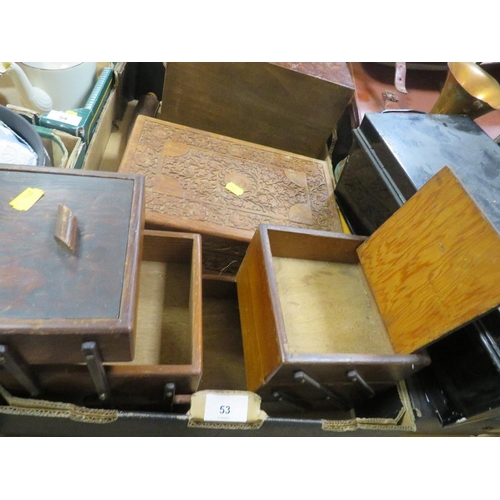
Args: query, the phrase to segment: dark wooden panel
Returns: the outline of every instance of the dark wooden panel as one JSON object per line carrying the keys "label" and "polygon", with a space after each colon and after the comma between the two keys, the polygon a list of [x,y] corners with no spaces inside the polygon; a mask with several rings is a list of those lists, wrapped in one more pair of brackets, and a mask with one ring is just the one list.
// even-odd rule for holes
{"label": "dark wooden panel", "polygon": [[[56,176],[46,173],[16,172],[0,171],[0,183],[2,187],[2,237],[0,241],[1,270],[0,279],[0,316],[10,318],[44,319],[49,318],[80,319],[85,318],[115,318],[119,316],[134,185],[132,179],[119,182],[114,179],[105,179],[94,177],[79,177],[76,182],[73,176]],[[61,202],[71,208],[78,221],[77,247],[74,254],[57,244],[53,234],[56,223],[58,206]],[[27,187],[36,187],[45,191],[44,196],[28,211],[20,212],[11,208],[7,203]]]}
{"label": "dark wooden panel", "polygon": [[353,84],[347,63],[318,62],[312,63],[266,63],[262,62],[200,63],[177,63],[169,62],[166,68],[162,107],[159,117],[165,120],[315,158],[325,158],[327,140],[353,93]]}

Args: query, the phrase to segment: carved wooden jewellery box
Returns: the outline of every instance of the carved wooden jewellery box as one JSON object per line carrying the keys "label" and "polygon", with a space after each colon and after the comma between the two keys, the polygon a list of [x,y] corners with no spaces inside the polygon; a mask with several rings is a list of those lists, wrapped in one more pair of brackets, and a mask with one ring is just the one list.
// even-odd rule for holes
{"label": "carved wooden jewellery box", "polygon": [[333,181],[326,162],[184,126],[144,116],[138,116],[119,168],[119,172],[145,175],[146,228],[199,233],[203,236],[203,270],[220,274],[222,270],[235,274],[255,230],[260,223],[280,224],[313,229],[340,231],[340,222],[333,195]]}
{"label": "carved wooden jewellery box", "polygon": [[424,347],[500,305],[500,291],[497,280],[500,258],[499,217],[495,211],[484,210],[484,201],[471,197],[447,166],[437,174],[369,238],[278,226],[259,226],[237,275],[237,281],[248,388],[269,400],[285,400],[300,406],[329,404],[346,409],[409,376],[429,363]]}
{"label": "carved wooden jewellery box", "polygon": [[143,215],[143,180],[142,176],[31,167],[0,166],[0,223],[2,236],[0,240],[0,344],[2,364],[17,378],[29,386],[24,365],[74,363],[84,362],[88,354],[108,362],[132,360],[134,353],[134,332],[138,277],[142,241]]}

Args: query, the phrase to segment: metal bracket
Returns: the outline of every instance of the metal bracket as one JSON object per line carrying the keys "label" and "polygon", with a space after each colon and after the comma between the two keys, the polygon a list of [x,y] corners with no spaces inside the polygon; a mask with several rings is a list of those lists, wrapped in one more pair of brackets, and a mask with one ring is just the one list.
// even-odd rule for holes
{"label": "metal bracket", "polygon": [[296,408],[303,410],[311,410],[313,406],[309,403],[289,394],[283,391],[279,390],[275,390],[272,394],[276,401],[286,403]]}
{"label": "metal bracket", "polygon": [[2,366],[29,392],[32,397],[36,397],[41,393],[34,381],[27,365],[20,355],[14,352],[6,345],[0,345],[0,366]]}
{"label": "metal bracket", "polygon": [[479,320],[475,324],[474,322],[474,326],[479,335],[479,339],[483,345],[487,352],[496,370],[500,373],[500,349],[498,345],[490,332],[487,328],[483,321]]}
{"label": "metal bracket", "polygon": [[408,93],[406,87],[406,62],[395,62],[395,79],[394,84],[396,89],[400,92],[406,94]]}
{"label": "metal bracket", "polygon": [[173,408],[176,389],[175,383],[166,383],[164,388],[163,403],[164,407],[167,412],[171,412]]}
{"label": "metal bracket", "polygon": [[96,342],[92,341],[82,343],[82,351],[85,357],[85,361],[98,394],[99,400],[103,402],[109,402],[111,395],[108,382],[100,354]]}
{"label": "metal bracket", "polygon": [[341,409],[345,411],[349,410],[350,406],[345,398],[329,389],[302,371],[298,371],[294,373],[294,379],[299,382],[303,384],[307,384],[313,387],[321,392],[325,395],[326,399],[332,401]]}
{"label": "metal bracket", "polygon": [[370,398],[374,396],[375,396],[375,392],[363,378],[356,370],[351,370],[346,373],[348,379],[354,384],[359,385],[367,395]]}

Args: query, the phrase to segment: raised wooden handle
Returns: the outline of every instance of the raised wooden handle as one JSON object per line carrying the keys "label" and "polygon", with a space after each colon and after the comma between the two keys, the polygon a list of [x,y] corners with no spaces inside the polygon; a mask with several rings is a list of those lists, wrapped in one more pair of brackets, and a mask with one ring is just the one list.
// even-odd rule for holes
{"label": "raised wooden handle", "polygon": [[73,213],[67,206],[60,204],[58,206],[55,228],[54,231],[54,238],[61,243],[73,253],[75,252],[76,246],[77,229],[78,223],[76,216]]}

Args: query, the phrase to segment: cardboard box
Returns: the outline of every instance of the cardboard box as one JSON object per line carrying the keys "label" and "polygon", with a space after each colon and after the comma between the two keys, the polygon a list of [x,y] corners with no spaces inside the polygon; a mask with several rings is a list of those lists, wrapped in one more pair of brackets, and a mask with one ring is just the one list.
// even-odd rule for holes
{"label": "cardboard box", "polygon": [[[404,383],[372,401],[369,406],[350,412],[331,410],[320,412],[308,412],[282,401],[262,402],[260,397],[246,390],[245,368],[235,281],[228,278],[210,275],[203,278],[203,372],[198,391],[191,396],[176,393],[169,407],[158,390],[155,404],[130,406],[121,397],[117,406],[102,405],[94,398],[93,405],[77,403],[79,395],[75,392],[73,400],[64,399],[19,397],[20,393],[0,385],[0,433],[11,434],[15,428],[18,434],[59,435],[113,435],[132,436],[136,435],[191,436],[297,436],[374,435],[411,435],[416,432],[415,417],[408,390]],[[235,396],[248,398],[248,419],[244,422],[209,422],[204,419],[208,394],[218,397]]]}
{"label": "cardboard box", "polygon": [[114,80],[114,72],[112,67],[103,67],[99,75],[98,79],[94,87],[83,108],[63,111],[53,110],[40,116],[39,123],[42,126],[55,129],[60,130],[79,137],[88,145],[91,141],[104,106],[113,86]]}
{"label": "cardboard box", "polygon": [[81,138],[61,131],[47,128],[35,125],[34,127],[41,137],[43,144],[48,156],[49,162],[48,166],[52,166],[57,168],[78,169],[82,167],[85,157],[85,148]]}
{"label": "cardboard box", "polygon": [[[203,373],[198,392],[193,395],[196,401],[191,406],[191,399],[176,393],[173,403],[168,407],[161,398],[154,409],[146,409],[77,404],[59,399],[19,397],[19,393],[0,386],[0,434],[34,436],[98,436],[253,437],[282,437],[289,436],[316,437],[448,435],[468,436],[498,432],[498,422],[466,422],[446,428],[442,427],[416,381],[411,378],[376,396],[367,403],[349,412],[334,410],[311,411],[298,408],[284,401],[264,402],[255,394],[246,392],[245,368],[235,281],[223,277],[205,276],[203,280],[203,334],[204,338]],[[247,422],[205,422],[207,393],[216,396],[247,396],[249,401]]]}

